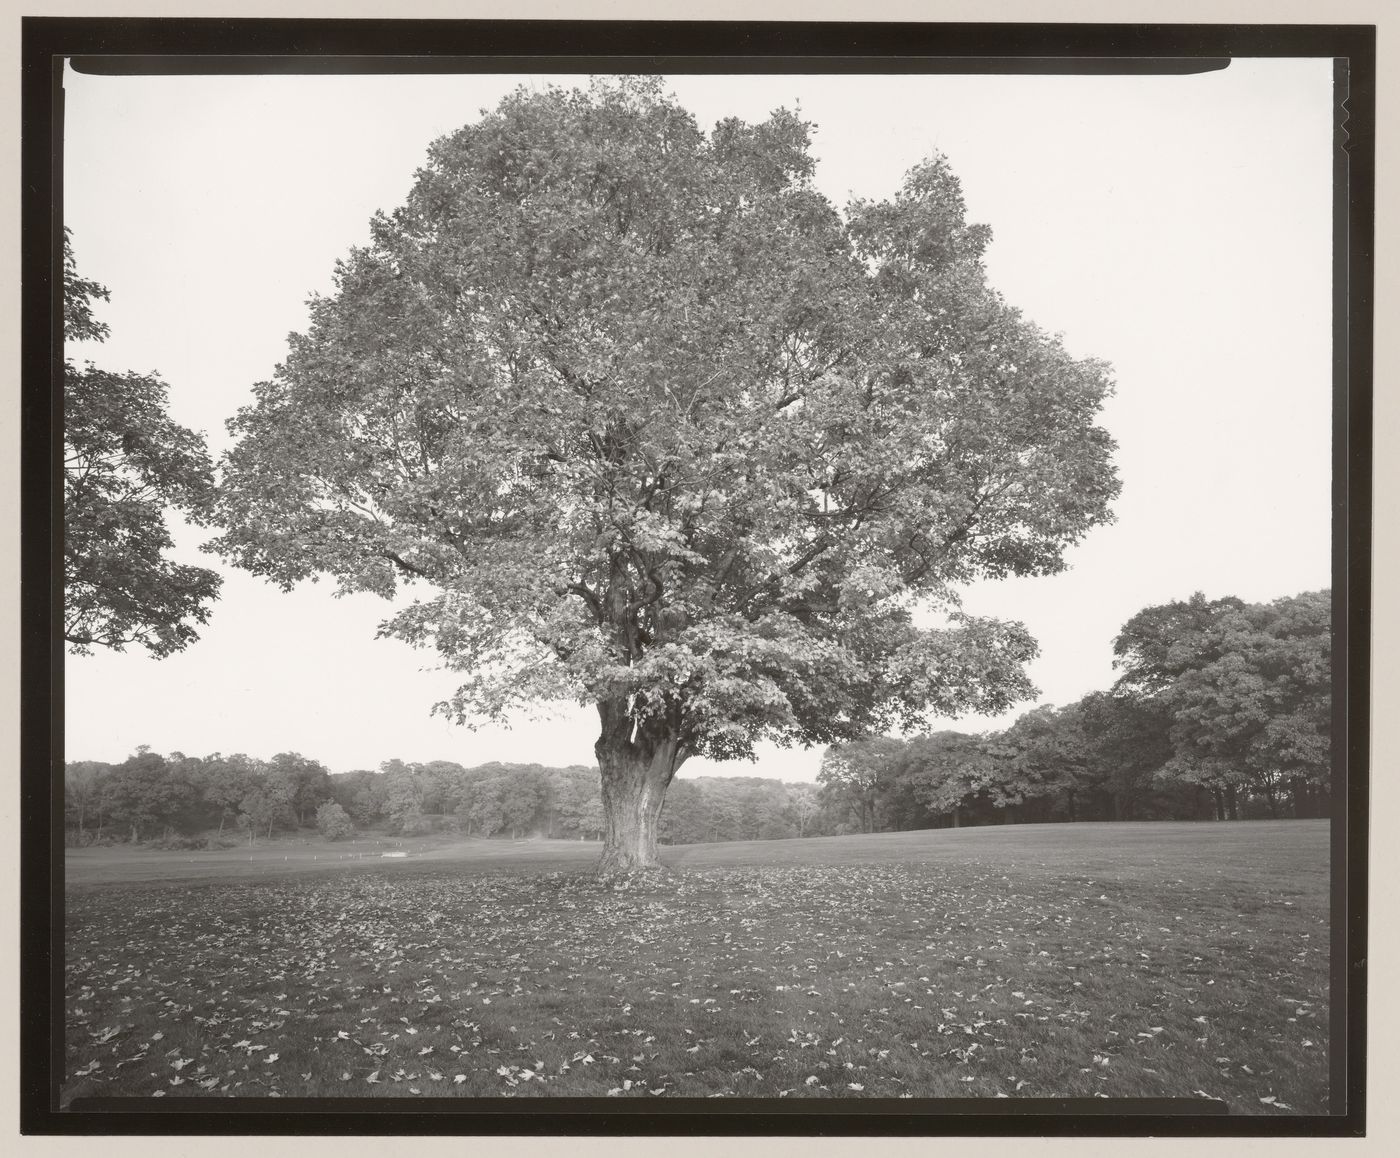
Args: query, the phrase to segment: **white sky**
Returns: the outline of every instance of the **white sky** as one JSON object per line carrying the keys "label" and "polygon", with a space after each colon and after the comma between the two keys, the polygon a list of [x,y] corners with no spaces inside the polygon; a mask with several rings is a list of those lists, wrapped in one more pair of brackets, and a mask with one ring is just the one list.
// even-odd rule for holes
{"label": "white sky", "polygon": [[[1047,702],[1065,703],[1112,681],[1110,640],[1135,610],[1197,591],[1262,601],[1330,584],[1331,60],[1236,61],[1227,71],[1184,77],[670,77],[671,87],[705,127],[726,114],[761,120],[773,106],[797,104],[816,125],[817,182],[833,201],[892,195],[908,167],[938,149],[963,181],[970,217],[994,229],[987,263],[993,285],[1078,355],[1110,360],[1119,386],[1102,419],[1119,443],[1118,523],[1092,533],[1062,576],[978,585],[965,593],[968,611],[1024,620],[1043,648],[1031,671]],[[304,326],[307,294],[330,291],[333,261],[367,238],[371,213],[401,204],[430,141],[472,119],[525,77],[106,78],[66,75],[65,221],[73,228],[79,271],[111,289],[108,342],[76,352],[112,369],[155,370],[170,384],[172,417],[207,434],[215,453],[228,445],[223,423],[283,356],[287,334]],[[298,750],[341,772],[390,759],[591,763],[595,718],[584,708],[503,730],[464,731],[428,713],[455,685],[425,654],[373,634],[388,605],[368,595],[332,600],[327,581],[286,594],[197,552],[205,531],[182,531],[180,557],[225,571],[225,588],[201,641],[161,662],[135,651],[67,660],[66,757],[120,761],[139,744],[194,754]],[[758,766],[691,761],[682,773],[815,778],[819,751],[765,752]],[[1027,706],[999,720],[971,717],[953,725],[978,730],[1004,723]]]}

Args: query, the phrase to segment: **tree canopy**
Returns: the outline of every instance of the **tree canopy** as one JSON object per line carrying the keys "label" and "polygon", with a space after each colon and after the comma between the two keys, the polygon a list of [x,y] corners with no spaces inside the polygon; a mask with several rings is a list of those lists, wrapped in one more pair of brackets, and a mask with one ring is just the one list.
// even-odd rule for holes
{"label": "tree canopy", "polygon": [[1331,591],[1316,591],[1257,605],[1231,598],[1208,602],[1199,592],[1189,600],[1146,609],[1128,621],[1114,645],[1122,671],[1119,688],[1153,693],[1152,700],[1167,717],[1172,757],[1163,772],[1192,783],[1221,788],[1245,781],[1275,808],[1279,789],[1285,781],[1303,781],[1320,788],[1331,778]]}
{"label": "tree canopy", "polygon": [[[1110,438],[1095,422],[1110,381],[1102,363],[1076,360],[987,286],[982,260],[990,231],[967,221],[959,183],[942,157],[915,167],[893,199],[835,208],[813,187],[808,124],[785,110],[754,126],[726,119],[707,133],[651,79],[620,79],[577,90],[518,91],[481,119],[434,144],[404,207],[374,218],[371,241],[337,266],[335,293],[311,302],[311,325],[229,428],[239,441],[223,462],[218,550],[237,564],[286,586],[323,573],[343,589],[391,596],[405,580],[434,589],[385,621],[382,633],[436,648],[463,683],[440,708],[466,723],[500,718],[533,701],[567,699],[597,704],[609,850],[620,865],[651,862],[660,804],[673,773],[688,756],[745,757],[759,740],[827,744],[921,722],[929,713],[996,712],[1033,693],[1023,668],[1036,646],[1022,626],[963,614],[956,588],[978,577],[1056,573],[1066,547],[1106,520],[1117,489]],[[917,607],[942,615],[936,626],[916,625]]]}
{"label": "tree canopy", "polygon": [[[167,387],[155,374],[116,373],[64,360],[64,638],[74,653],[88,654],[95,645],[120,650],[135,642],[159,657],[180,650],[198,637],[196,625],[205,623],[222,581],[213,570],[174,562],[165,554],[173,544],[165,518],[165,509],[175,507],[200,522],[207,513],[213,492],[213,472],[203,437],[173,422],[167,414]],[[106,288],[78,274],[68,234],[64,236],[64,337],[67,342],[104,340],[110,331],[93,314],[95,302],[109,299]]]}

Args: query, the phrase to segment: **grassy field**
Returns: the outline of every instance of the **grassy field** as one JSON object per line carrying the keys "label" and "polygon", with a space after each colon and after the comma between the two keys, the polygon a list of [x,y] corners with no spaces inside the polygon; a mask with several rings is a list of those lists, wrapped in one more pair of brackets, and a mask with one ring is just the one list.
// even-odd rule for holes
{"label": "grassy field", "polygon": [[403,859],[382,859],[380,846],[296,845],[197,853],[78,849],[68,854],[66,1100],[87,1095],[362,1096],[1213,1097],[1236,1113],[1325,1113],[1328,999],[1327,826],[1322,820],[1218,824],[1094,824],[1003,827],[670,848],[664,858],[677,871],[657,884],[607,891],[586,875],[598,847],[574,842],[402,841]]}

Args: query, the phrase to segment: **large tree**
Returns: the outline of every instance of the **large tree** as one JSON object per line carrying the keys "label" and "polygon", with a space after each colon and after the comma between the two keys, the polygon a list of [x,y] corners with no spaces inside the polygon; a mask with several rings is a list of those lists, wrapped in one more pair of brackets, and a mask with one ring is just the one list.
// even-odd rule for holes
{"label": "large tree", "polygon": [[273,774],[284,780],[290,792],[290,802],[298,825],[307,825],[313,820],[320,805],[331,798],[330,772],[321,764],[294,752],[284,752],[274,756],[270,762],[270,768]]}
{"label": "large tree", "polygon": [[[158,657],[180,650],[199,637],[195,626],[205,623],[222,580],[210,569],[174,562],[166,553],[173,544],[164,513],[171,507],[202,523],[212,498],[212,467],[203,437],[172,421],[167,413],[167,387],[156,374],[120,373],[64,361],[64,638],[74,653],[87,654],[95,645],[121,650],[137,642]],[[93,316],[94,304],[109,297],[107,289],[79,275],[66,231],[64,249],[64,337],[66,342],[103,341],[109,328]]]}
{"label": "large tree", "polygon": [[960,827],[968,810],[978,805],[1004,806],[1001,790],[1003,783],[992,748],[985,736],[949,731],[913,738],[901,760],[901,774],[908,779],[918,800],[934,816],[949,816],[954,827]]}
{"label": "large tree", "polygon": [[1299,813],[1315,811],[1330,779],[1331,737],[1331,595],[1325,589],[1255,605],[1231,598],[1207,602],[1199,592],[1188,600],[1145,609],[1126,624],[1114,647],[1124,671],[1121,687],[1150,691],[1168,714],[1172,759],[1163,769],[1167,776],[1232,797],[1239,784],[1263,797],[1272,815],[1277,815],[1280,793],[1291,790]]}
{"label": "large tree", "polygon": [[1151,817],[1154,778],[1173,754],[1169,735],[1170,707],[1162,695],[1148,695],[1130,691],[1125,685],[1112,692],[1091,692],[1076,704],[1082,732],[1090,753],[1089,782],[1103,795],[1112,820]]}
{"label": "large tree", "polygon": [[842,802],[857,819],[860,833],[871,833],[882,830],[882,820],[889,819],[881,816],[881,798],[888,793],[895,776],[898,762],[905,748],[903,741],[887,737],[872,737],[831,746],[824,754],[817,779],[829,800]]}
{"label": "large tree", "polygon": [[1092,746],[1085,732],[1081,705],[1073,704],[1062,708],[1045,705],[1025,713],[995,740],[1004,775],[1003,792],[1007,799],[1018,803],[1063,794],[1067,819],[1072,822],[1078,819],[1084,796],[1099,784]]}
{"label": "large tree", "polygon": [[[808,124],[785,110],[754,126],[726,119],[707,133],[652,79],[623,79],[576,90],[518,91],[481,119],[434,144],[404,207],[373,219],[371,242],[337,266],[335,294],[312,300],[310,327],[229,427],[239,440],[223,464],[221,553],[286,587],[320,572],[346,590],[392,595],[405,580],[434,589],[385,622],[382,633],[437,648],[464,682],[441,709],[464,723],[497,719],[534,700],[572,699],[597,705],[607,872],[655,865],[657,823],[668,784],[689,756],[747,757],[760,739],[821,745],[921,723],[929,712],[1000,711],[1032,691],[1022,668],[1036,647],[1022,626],[961,614],[955,588],[978,577],[1056,573],[1066,547],[1105,519],[1117,487],[1108,435],[1094,423],[1110,384],[1103,364],[1076,360],[989,289],[981,262],[989,230],[966,222],[959,184],[941,157],[915,167],[894,199],[834,209],[813,186]],[[916,603],[942,617],[915,625]]]}

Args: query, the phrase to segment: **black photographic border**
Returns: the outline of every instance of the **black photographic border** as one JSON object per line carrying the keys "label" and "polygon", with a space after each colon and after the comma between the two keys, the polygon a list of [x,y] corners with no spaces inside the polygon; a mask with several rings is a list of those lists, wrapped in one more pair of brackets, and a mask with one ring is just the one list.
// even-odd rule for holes
{"label": "black photographic border", "polygon": [[[1365,1133],[1367,898],[1371,587],[1373,287],[1376,27],[1369,25],[1041,24],[25,18],[22,23],[22,190],[21,579],[21,1132],[30,1134],[557,1135],[1359,1136]],[[1101,73],[1192,72],[1224,67],[1232,57],[1326,57],[1334,59],[1333,376],[1333,658],[1334,682],[1330,1067],[1332,1114],[1233,1118],[1192,1099],[878,1100],[674,1099],[641,1102],[595,1099],[263,1099],[93,1100],[59,1111],[63,996],[63,651],[55,613],[62,597],[61,296],[63,60],[83,71],[119,73],[628,72]]]}

